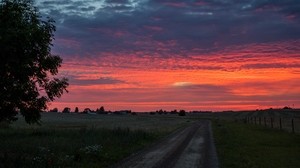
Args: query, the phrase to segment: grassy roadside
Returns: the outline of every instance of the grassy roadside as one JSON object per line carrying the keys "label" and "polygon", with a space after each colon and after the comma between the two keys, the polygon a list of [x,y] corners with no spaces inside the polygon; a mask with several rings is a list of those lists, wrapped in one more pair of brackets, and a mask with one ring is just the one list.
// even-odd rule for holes
{"label": "grassy roadside", "polygon": [[188,119],[180,117],[168,116],[158,116],[140,115],[136,116],[128,115],[94,115],[72,114],[42,113],[42,126],[32,125],[27,125],[22,117],[16,122],[11,125],[0,125],[0,167],[64,167],[108,167],[116,163],[125,157],[147,146],[173,131],[192,122]]}
{"label": "grassy roadside", "polygon": [[281,168],[296,168],[300,167],[300,134],[295,134],[289,133],[254,125],[247,125],[242,123],[238,123],[221,121],[215,122],[213,124],[213,129],[216,146],[221,168],[272,168],[276,167]]}
{"label": "grassy roadside", "polygon": [[154,141],[163,134],[152,132],[147,132],[140,130],[119,129],[114,129],[51,129],[0,129],[0,167],[107,167],[115,163],[126,156]]}

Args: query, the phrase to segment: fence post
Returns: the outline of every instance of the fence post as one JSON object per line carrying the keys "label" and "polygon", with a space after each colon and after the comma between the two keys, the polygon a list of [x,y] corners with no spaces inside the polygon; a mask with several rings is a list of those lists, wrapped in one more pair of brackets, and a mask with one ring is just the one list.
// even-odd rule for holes
{"label": "fence post", "polygon": [[292,132],[295,133],[294,126],[294,119],[292,119]]}
{"label": "fence post", "polygon": [[254,117],[255,124],[256,126],[256,117]]}
{"label": "fence post", "polygon": [[271,116],[271,128],[273,128],[273,118]]}
{"label": "fence post", "polygon": [[266,117],[264,117],[264,124],[266,128],[267,126],[266,121]]}
{"label": "fence post", "polygon": [[281,117],[279,121],[280,121],[280,130],[282,130],[282,122]]}
{"label": "fence post", "polygon": [[261,125],[261,117],[259,117],[259,125]]}

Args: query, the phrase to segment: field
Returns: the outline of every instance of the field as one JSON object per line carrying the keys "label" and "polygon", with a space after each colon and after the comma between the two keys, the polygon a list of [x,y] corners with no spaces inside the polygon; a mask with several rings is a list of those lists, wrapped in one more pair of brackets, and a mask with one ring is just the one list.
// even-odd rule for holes
{"label": "field", "polygon": [[[213,121],[213,133],[215,138],[216,146],[220,163],[220,167],[226,168],[243,167],[247,168],[258,167],[300,167],[300,162],[299,158],[300,154],[300,115],[299,110],[267,110],[263,111],[230,112],[210,113],[189,113],[184,117],[173,114],[152,115],[146,114],[131,115],[127,114],[122,115],[110,114],[105,115],[97,114],[93,115],[89,114],[82,114],[42,113],[42,125],[27,125],[21,116],[18,121],[6,127],[0,124],[0,167],[108,167],[112,166],[126,157],[156,142],[172,132],[201,119],[208,119]],[[294,123],[294,133],[292,133],[291,124],[292,119]],[[279,119],[281,119],[281,131],[280,126]]]}
{"label": "field", "polygon": [[[217,113],[212,114],[213,121],[213,129],[217,151],[221,168],[271,168],[275,167],[290,168],[296,168],[300,167],[300,119],[300,110],[266,110],[264,111],[233,112]],[[294,123],[294,134],[292,130],[292,119]],[[280,127],[280,118],[281,120],[281,130]]]}
{"label": "field", "polygon": [[0,167],[108,167],[119,161],[123,158],[152,143],[173,131],[192,122],[191,120],[177,116],[171,117],[159,116],[139,115],[135,116],[131,115],[99,115],[77,114],[42,113],[42,126],[33,126],[27,125],[22,118],[8,128],[4,128],[0,129]]}
{"label": "field", "polygon": [[221,168],[272,168],[276,167],[285,168],[296,168],[300,167],[300,135],[290,133],[276,129],[266,128],[261,126],[249,124],[240,123],[236,122],[222,121],[214,121],[213,129],[217,151]]}

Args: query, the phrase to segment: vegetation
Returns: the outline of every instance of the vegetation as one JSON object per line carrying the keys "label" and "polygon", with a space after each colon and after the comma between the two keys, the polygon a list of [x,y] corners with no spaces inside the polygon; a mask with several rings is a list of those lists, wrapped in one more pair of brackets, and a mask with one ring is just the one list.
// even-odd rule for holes
{"label": "vegetation", "polygon": [[116,163],[129,155],[161,138],[163,136],[178,128],[190,123],[190,121],[179,117],[175,118],[169,118],[166,116],[149,117],[148,115],[139,115],[135,116],[131,115],[91,115],[75,113],[42,113],[42,125],[28,125],[25,121],[21,119],[5,128],[0,129],[0,167],[107,167]]}
{"label": "vegetation", "polygon": [[61,66],[62,60],[59,56],[55,56],[50,54],[52,43],[54,37],[53,33],[55,30],[54,21],[51,19],[43,20],[34,6],[32,1],[28,0],[1,0],[0,5],[0,63],[0,122],[5,121],[9,122],[14,121],[19,110],[24,117],[27,123],[37,123],[40,118],[40,111],[47,109],[47,103],[62,95],[66,90],[68,83],[66,78],[59,79],[54,77],[58,72],[58,68]]}
{"label": "vegetation", "polygon": [[186,114],[185,110],[180,110],[178,114],[180,116],[185,116]]}
{"label": "vegetation", "polygon": [[100,108],[95,111],[99,113],[104,113],[105,111],[104,107],[102,105]]}
{"label": "vegetation", "polygon": [[63,113],[70,113],[71,111],[72,110],[68,107],[65,107],[62,112]]}
{"label": "vegetation", "polygon": [[213,130],[216,143],[217,152],[219,157],[220,163],[222,168],[270,168],[277,167],[294,168],[299,167],[300,163],[299,157],[300,155],[300,134],[293,134],[260,126],[226,121],[219,121],[213,123]]}
{"label": "vegetation", "polygon": [[132,153],[150,143],[158,138],[160,133],[148,132],[140,130],[131,130],[127,128],[116,128],[114,129],[51,129],[5,129],[0,130],[1,137],[0,148],[0,167],[107,167]]}
{"label": "vegetation", "polygon": [[109,113],[106,115],[95,115],[79,113],[42,113],[42,125],[28,125],[23,118],[10,125],[0,122],[0,167],[108,167],[140,149],[141,149],[173,131],[192,122],[201,119],[213,119],[213,133],[215,137],[217,150],[221,166],[221,168],[244,168],[299,167],[300,163],[298,158],[300,155],[300,135],[277,129],[272,129],[263,125],[245,124],[245,117],[254,116],[281,116],[297,118],[297,112],[291,111],[290,113],[272,112],[242,112],[212,113],[208,112],[202,113],[185,113],[186,117],[179,116],[180,111],[175,113],[167,113],[151,115],[147,113],[140,113],[137,115],[129,115],[129,113]]}

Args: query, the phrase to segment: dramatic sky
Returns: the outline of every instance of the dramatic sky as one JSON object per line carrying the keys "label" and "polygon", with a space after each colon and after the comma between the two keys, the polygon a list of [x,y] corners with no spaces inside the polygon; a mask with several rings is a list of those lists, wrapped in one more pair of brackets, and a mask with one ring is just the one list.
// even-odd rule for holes
{"label": "dramatic sky", "polygon": [[237,110],[248,109],[277,108],[285,106],[300,107],[300,0],[294,0],[58,0],[37,0],[36,4],[43,16],[50,16],[55,20],[57,29],[52,53],[60,55],[64,61],[58,74],[68,77],[70,82],[69,93],[64,95],[51,104],[50,108],[58,107],[61,111],[63,107],[70,107],[74,109],[77,105],[81,110],[86,107],[94,109],[104,106],[108,110],[130,109],[136,111],[153,111],[161,108],[167,110],[177,109],[194,110]]}

